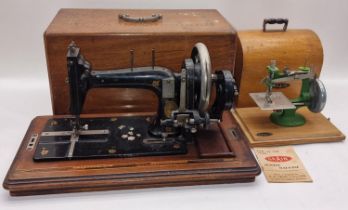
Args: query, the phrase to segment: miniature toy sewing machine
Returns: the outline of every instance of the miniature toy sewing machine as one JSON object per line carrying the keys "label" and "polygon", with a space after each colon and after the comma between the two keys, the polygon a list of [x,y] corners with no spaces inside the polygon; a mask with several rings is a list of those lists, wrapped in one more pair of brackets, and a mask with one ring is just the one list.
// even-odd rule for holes
{"label": "miniature toy sewing machine", "polygon": [[[275,111],[271,114],[270,118],[273,123],[283,126],[300,126],[305,124],[305,118],[300,114],[296,113],[296,109],[306,106],[312,112],[317,113],[322,111],[326,103],[326,91],[322,82],[318,79],[315,76],[309,67],[301,67],[296,71],[292,71],[285,69],[282,73],[275,64],[276,61],[272,61],[271,65],[267,67],[269,73],[269,77],[265,78],[263,82],[267,87],[267,92],[263,93],[250,93],[250,95],[259,107],[263,110],[271,110]],[[272,92],[273,87],[287,86],[289,81],[290,82],[294,80],[301,80],[302,84],[300,96],[290,101],[282,92]]]}
{"label": "miniature toy sewing machine", "polygon": [[[316,114],[321,112],[325,106],[327,97],[325,88],[322,82],[314,74],[309,67],[300,67],[296,70],[285,69],[282,71],[276,66],[276,62],[274,59],[268,67],[267,65],[268,76],[261,82],[267,86],[266,92],[256,93],[249,93],[250,97],[253,99],[260,109],[253,108],[253,116],[248,118],[245,110],[239,109],[240,118],[243,122],[244,130],[248,130],[249,141],[255,146],[261,145],[263,146],[281,144],[288,143],[286,144],[307,143],[311,141],[330,141],[342,139],[342,134],[325,118],[320,114]],[[274,92],[271,90],[284,88],[290,85],[291,81],[301,80],[301,89],[298,97],[293,99],[289,99],[281,92]]]}
{"label": "miniature toy sewing machine", "polygon": [[[243,135],[229,112],[223,114],[224,110],[229,110],[233,104],[233,98],[238,93],[230,70],[212,71],[208,50],[204,44],[198,43],[193,48],[191,58],[184,59],[181,73],[176,73],[164,67],[155,66],[155,57],[152,66],[111,70],[93,70],[93,62],[83,57],[82,52],[74,42],[68,46],[67,59],[68,82],[70,89],[70,116],[46,116],[34,118],[5,181],[4,186],[9,189],[12,195],[20,195],[97,190],[167,186],[253,181],[260,170],[245,141]],[[111,88],[109,87],[147,89],[153,91],[158,99],[157,115],[153,116],[143,114],[81,115],[85,99],[89,90],[95,88]]]}

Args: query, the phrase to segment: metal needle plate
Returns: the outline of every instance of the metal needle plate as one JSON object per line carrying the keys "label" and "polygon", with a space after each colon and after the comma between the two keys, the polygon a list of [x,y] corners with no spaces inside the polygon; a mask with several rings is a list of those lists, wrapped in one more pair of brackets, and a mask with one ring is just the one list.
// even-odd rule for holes
{"label": "metal needle plate", "polygon": [[156,138],[150,135],[148,131],[149,122],[147,120],[148,117],[135,117],[103,118],[80,118],[81,125],[88,125],[88,130],[79,130],[76,135],[73,129],[72,118],[61,118],[49,119],[39,136],[33,159],[37,161],[81,159],[110,158],[158,155],[181,154],[186,153],[186,145],[178,141],[174,138],[168,139],[168,141],[159,143],[155,142],[145,143],[147,139],[151,139]]}
{"label": "metal needle plate", "polygon": [[266,93],[264,92],[260,92],[262,93],[249,93],[249,94],[251,97],[259,107],[262,110],[279,110],[290,109],[294,109],[296,108],[288,98],[281,92],[272,92],[271,98],[272,102],[270,104],[266,99]]}

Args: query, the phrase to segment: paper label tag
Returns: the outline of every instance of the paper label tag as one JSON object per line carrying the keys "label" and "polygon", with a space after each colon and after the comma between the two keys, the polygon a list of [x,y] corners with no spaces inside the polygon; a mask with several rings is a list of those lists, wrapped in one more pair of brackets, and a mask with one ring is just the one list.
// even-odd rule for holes
{"label": "paper label tag", "polygon": [[297,182],[313,182],[310,176],[306,170],[302,162],[297,155],[292,147],[287,146],[285,147],[266,147],[254,148],[255,154],[268,182],[284,183]]}

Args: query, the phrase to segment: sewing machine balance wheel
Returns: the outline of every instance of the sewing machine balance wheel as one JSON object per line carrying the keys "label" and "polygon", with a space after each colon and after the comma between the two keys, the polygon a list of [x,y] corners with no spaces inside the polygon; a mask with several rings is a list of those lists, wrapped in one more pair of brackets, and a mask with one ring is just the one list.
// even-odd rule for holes
{"label": "sewing machine balance wheel", "polygon": [[212,76],[211,72],[212,72],[211,62],[209,53],[207,47],[202,43],[196,43],[192,51],[191,57],[195,65],[199,65],[201,72],[200,71],[201,76],[200,85],[200,95],[199,99],[198,108],[200,112],[206,112],[208,108],[210,99],[211,92]]}
{"label": "sewing machine balance wheel", "polygon": [[309,89],[310,99],[308,107],[309,110],[315,113],[318,113],[322,111],[325,106],[327,96],[325,87],[321,80],[320,80],[316,78],[310,81],[310,85]]}

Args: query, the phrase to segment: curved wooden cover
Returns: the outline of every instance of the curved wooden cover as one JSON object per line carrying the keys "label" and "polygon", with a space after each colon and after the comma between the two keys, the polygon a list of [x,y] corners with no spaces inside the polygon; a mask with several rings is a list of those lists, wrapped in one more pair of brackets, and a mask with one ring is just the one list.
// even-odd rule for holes
{"label": "curved wooden cover", "polygon": [[[215,10],[134,10],[100,9],[61,9],[47,29],[44,36],[45,40],[46,54],[51,93],[52,105],[54,114],[68,114],[69,98],[68,84],[65,82],[67,75],[66,58],[67,48],[70,42],[74,41],[81,48],[81,52],[96,70],[126,68],[130,68],[130,50],[134,49],[134,67],[147,66],[152,66],[152,48],[156,50],[156,65],[168,68],[176,72],[180,72],[183,60],[190,57],[193,46],[198,42],[203,42],[208,48],[211,57],[213,69],[228,69],[232,71],[234,67],[236,44],[236,32],[228,22]],[[133,89],[95,89],[88,92],[83,112],[88,113],[152,112],[156,112],[157,100],[156,95],[147,90]],[[128,14],[133,17],[142,17],[149,16],[156,13],[162,14],[163,18],[157,22],[139,23],[126,22],[118,19],[118,14]]]}
{"label": "curved wooden cover", "polygon": [[[323,49],[319,38],[312,30],[289,30],[285,32],[281,31],[270,31],[264,32],[261,30],[249,30],[238,32],[237,44],[238,42],[237,52],[235,72],[235,76],[239,86],[239,94],[237,105],[239,107],[251,107],[256,105],[249,95],[249,93],[256,92],[264,92],[266,89],[265,85],[261,84],[261,80],[267,76],[266,66],[270,65],[270,60],[276,60],[279,68],[289,67],[291,69],[296,69],[301,66],[306,65],[312,67],[319,77],[323,62]],[[285,94],[288,98],[294,98],[299,95],[301,86],[301,81],[292,81],[289,87],[279,90]]]}

